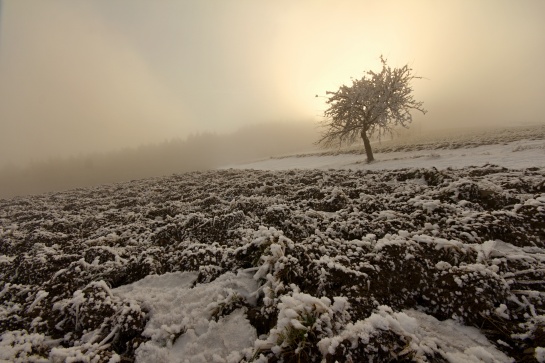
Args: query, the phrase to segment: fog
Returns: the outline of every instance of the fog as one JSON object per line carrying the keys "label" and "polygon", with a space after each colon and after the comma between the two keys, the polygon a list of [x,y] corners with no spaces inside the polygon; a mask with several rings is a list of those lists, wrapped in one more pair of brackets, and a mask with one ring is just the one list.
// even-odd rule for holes
{"label": "fog", "polygon": [[318,136],[318,130],[311,123],[293,122],[262,124],[243,127],[233,133],[221,134],[208,132],[193,134],[184,139],[174,139],[156,144],[150,144],[113,151],[87,154],[63,158],[53,158],[31,163],[23,167],[11,166],[0,169],[0,198],[9,198],[14,196],[59,191],[80,187],[89,187],[107,183],[118,182],[177,173],[204,170],[246,162],[259,160],[273,156],[291,155],[315,150],[314,143]]}
{"label": "fog", "polygon": [[[379,56],[383,54],[392,66],[410,65],[423,79],[414,82],[415,98],[424,101],[428,114],[416,116],[416,122],[424,129],[467,126],[512,125],[544,122],[545,66],[545,2],[538,0],[516,2],[507,0],[405,1],[315,0],[237,1],[166,0],[158,2],[149,0],[66,0],[32,1],[0,0],[0,167],[24,168],[53,160],[79,159],[89,155],[118,155],[128,148],[147,150],[199,133],[233,134],[242,127],[279,122],[313,125],[318,123],[325,108],[323,95],[369,70],[380,67]],[[248,146],[246,158],[263,155]],[[186,162],[195,156],[179,155]],[[294,150],[289,141],[283,150]]]}

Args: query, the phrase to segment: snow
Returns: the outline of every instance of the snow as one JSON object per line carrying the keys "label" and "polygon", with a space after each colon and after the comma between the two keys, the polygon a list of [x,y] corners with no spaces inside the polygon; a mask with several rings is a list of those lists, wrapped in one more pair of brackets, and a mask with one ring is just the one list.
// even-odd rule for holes
{"label": "snow", "polygon": [[542,141],[537,144],[535,140],[523,140],[500,144],[485,145],[472,148],[424,150],[414,151],[404,151],[375,154],[375,162],[369,164],[365,163],[365,155],[351,154],[316,156],[301,156],[281,158],[277,159],[273,158],[244,164],[228,165],[222,168],[270,170],[305,169],[332,169],[375,170],[409,168],[429,168],[434,167],[438,169],[450,168],[459,168],[476,165],[492,164],[510,168],[545,167],[545,145]]}
{"label": "snow", "polygon": [[[229,272],[211,283],[194,285],[197,275],[191,271],[148,276],[137,282],[111,290],[114,294],[139,301],[150,310],[151,317],[144,332],[151,340],[142,345],[136,352],[137,362],[183,362],[194,363],[217,362],[239,362],[244,356],[240,352],[252,353],[252,349],[273,351],[278,355],[289,348],[287,341],[282,339],[290,329],[307,331],[321,324],[320,329],[331,329],[336,317],[346,311],[348,304],[345,298],[335,297],[333,305],[327,297],[319,299],[310,295],[296,292],[289,296],[283,296],[278,306],[279,312],[277,325],[271,331],[266,340],[258,340],[255,330],[246,317],[243,309],[237,309],[230,314],[215,321],[211,316],[215,301],[220,301],[233,290],[248,297],[259,288],[249,273],[241,273],[236,276]],[[392,330],[410,338],[411,347],[422,354],[431,351],[442,356],[452,363],[476,362],[505,363],[514,361],[500,351],[476,328],[465,326],[453,320],[440,321],[429,315],[413,309],[395,313],[388,307],[379,307],[378,311],[366,320],[345,326],[339,336],[322,339],[318,344],[323,354],[332,353],[342,340],[360,338],[364,343],[379,330]],[[307,315],[313,315],[318,318],[311,326],[302,323]],[[545,357],[544,349],[535,352],[538,362]],[[505,305],[497,309],[499,313],[504,313]],[[202,301],[211,302],[207,305]]]}
{"label": "snow", "polygon": [[537,347],[535,351],[535,357],[538,363],[545,363],[545,348],[541,347]]}
{"label": "snow", "polygon": [[219,304],[228,303],[229,299],[238,295],[252,302],[252,295],[258,288],[257,283],[250,273],[242,272],[238,274],[226,273],[210,283],[202,284],[195,284],[198,276],[198,272],[177,272],[160,275],[150,275],[139,281],[113,289],[113,293],[122,297],[136,300],[150,311],[150,319],[142,335],[152,338],[151,340],[140,346],[136,353],[137,361],[141,362],[190,363],[212,362],[223,363],[239,362],[242,357],[239,352],[250,351],[257,337],[255,329],[251,326],[244,313],[244,309],[237,309],[230,314],[215,321],[213,315]]}
{"label": "snow", "polygon": [[488,341],[488,339],[476,328],[462,325],[455,321],[450,319],[440,321],[430,315],[414,310],[407,310],[403,312],[410,317],[416,319],[418,327],[414,332],[420,342],[428,346],[435,346],[444,353],[444,356],[452,363],[460,363],[473,362],[477,363],[486,362],[494,363],[513,362],[513,359],[507,356]]}
{"label": "snow", "polygon": [[250,351],[254,343],[257,338],[255,330],[246,317],[243,309],[238,309],[224,318],[220,318],[218,322],[211,321],[203,332],[198,333],[193,329],[188,330],[174,345],[170,353],[172,357],[176,357],[174,361],[202,363],[211,362],[220,362],[237,363],[244,357],[240,352],[245,350]]}
{"label": "snow", "polygon": [[[16,331],[14,332],[6,332],[1,335],[0,346],[0,363],[17,362],[23,363],[28,361],[33,362],[47,362],[49,361],[36,355],[31,354],[32,350],[32,346],[46,345],[44,336],[41,334],[24,334],[26,332]],[[29,354],[25,358],[25,354]],[[20,356],[24,358],[17,358]]]}
{"label": "snow", "polygon": [[333,354],[342,341],[348,339],[355,346],[368,343],[373,336],[377,336],[383,331],[392,331],[401,336],[405,337],[411,350],[416,352],[415,361],[427,361],[424,354],[429,353],[443,357],[452,363],[480,362],[501,363],[509,363],[514,361],[500,351],[486,339],[486,337],[475,328],[461,325],[455,321],[449,319],[442,321],[422,312],[412,309],[394,313],[388,306],[380,306],[375,313],[365,320],[354,323],[349,323],[338,336],[322,339],[318,345],[323,354]]}

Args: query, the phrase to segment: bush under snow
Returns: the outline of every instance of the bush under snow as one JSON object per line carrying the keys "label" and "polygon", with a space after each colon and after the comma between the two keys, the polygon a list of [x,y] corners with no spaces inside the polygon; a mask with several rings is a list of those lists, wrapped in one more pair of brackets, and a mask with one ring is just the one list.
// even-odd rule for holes
{"label": "bush under snow", "polygon": [[511,170],[491,165],[458,169],[410,169],[380,172],[297,170],[279,172],[226,170],[194,173],[0,201],[0,360],[14,361],[159,362],[232,362],[365,361],[474,362],[545,361],[545,186],[543,169]]}

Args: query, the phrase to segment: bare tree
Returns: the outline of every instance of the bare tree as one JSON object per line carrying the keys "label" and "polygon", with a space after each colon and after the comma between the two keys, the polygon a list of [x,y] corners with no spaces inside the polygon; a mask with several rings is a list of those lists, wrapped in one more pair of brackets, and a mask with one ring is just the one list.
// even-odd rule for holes
{"label": "bare tree", "polygon": [[326,128],[317,144],[327,147],[344,144],[352,144],[361,137],[364,144],[368,162],[372,162],[374,158],[369,138],[375,133],[380,137],[387,133],[391,133],[394,127],[399,125],[405,127],[412,122],[411,110],[417,110],[425,114],[427,112],[423,107],[423,103],[415,101],[412,94],[413,90],[410,84],[412,80],[422,78],[413,75],[412,70],[408,65],[393,69],[387,65],[387,60],[381,56],[380,58],[383,68],[379,74],[369,70],[361,79],[353,80],[351,86],[342,85],[336,92],[326,91],[328,108],[324,113],[325,118],[321,126]]}

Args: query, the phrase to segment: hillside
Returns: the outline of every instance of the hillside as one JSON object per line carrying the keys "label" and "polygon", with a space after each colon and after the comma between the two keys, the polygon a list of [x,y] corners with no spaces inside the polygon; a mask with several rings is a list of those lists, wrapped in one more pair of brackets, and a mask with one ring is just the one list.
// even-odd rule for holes
{"label": "hillside", "polygon": [[231,164],[228,168],[271,170],[284,170],[297,168],[308,169],[329,169],[378,170],[414,167],[458,168],[462,167],[489,164],[496,164],[511,168],[545,166],[545,125],[534,125],[505,128],[485,129],[458,129],[415,133],[411,128],[392,139],[374,142],[373,147],[376,161],[370,164],[366,163],[362,145],[326,150],[319,152],[301,154],[257,160],[249,163]]}
{"label": "hillside", "polygon": [[[432,167],[378,169],[383,161],[369,165],[353,162],[328,170],[310,169],[276,170],[222,170],[196,172],[41,195],[0,200],[0,361],[147,362],[357,362],[361,361],[480,362],[545,361],[545,167],[539,164],[540,146],[514,151],[512,145],[503,145],[516,155],[528,150],[518,168],[502,166],[502,158],[490,152],[490,164],[437,169]],[[541,145],[543,141],[524,141],[518,145]]]}

